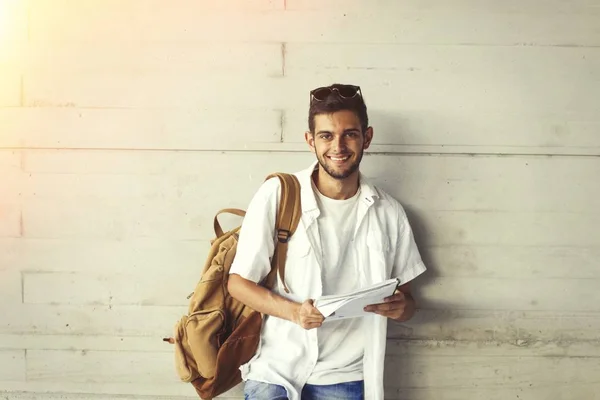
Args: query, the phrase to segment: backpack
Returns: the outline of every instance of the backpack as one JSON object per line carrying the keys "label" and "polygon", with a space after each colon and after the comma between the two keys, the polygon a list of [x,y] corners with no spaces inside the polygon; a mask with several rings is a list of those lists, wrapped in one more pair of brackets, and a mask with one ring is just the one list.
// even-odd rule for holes
{"label": "backpack", "polygon": [[[211,248],[195,291],[189,296],[190,302],[188,312],[174,327],[174,338],[165,338],[164,341],[174,344],[176,370],[181,380],[192,384],[201,399],[211,399],[231,389],[242,381],[239,367],[249,361],[254,355],[259,344],[263,315],[238,301],[229,295],[227,288],[230,267],[235,257],[240,227],[224,233],[216,217],[223,213],[229,213],[244,217],[245,211],[236,209],[225,209],[218,212],[214,220],[215,239],[211,241]],[[276,220],[277,240],[271,263],[271,271],[262,284],[269,289],[273,288],[278,273],[286,291],[289,292],[284,279],[284,271],[288,240],[295,231],[301,215],[300,196],[300,186],[296,176],[278,173],[267,176],[267,180],[273,177],[279,178],[281,182],[281,198]]]}

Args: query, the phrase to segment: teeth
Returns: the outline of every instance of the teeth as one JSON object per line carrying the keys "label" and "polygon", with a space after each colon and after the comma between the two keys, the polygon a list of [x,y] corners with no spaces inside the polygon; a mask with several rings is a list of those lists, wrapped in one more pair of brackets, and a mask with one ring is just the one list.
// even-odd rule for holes
{"label": "teeth", "polygon": [[349,157],[348,155],[347,157],[341,158],[329,157],[333,160],[336,161],[344,161],[348,159]]}

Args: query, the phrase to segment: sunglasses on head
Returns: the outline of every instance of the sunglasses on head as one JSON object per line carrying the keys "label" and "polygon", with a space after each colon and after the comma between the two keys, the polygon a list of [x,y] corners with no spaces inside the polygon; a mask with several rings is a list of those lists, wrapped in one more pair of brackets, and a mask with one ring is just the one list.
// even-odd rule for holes
{"label": "sunglasses on head", "polygon": [[322,101],[326,100],[328,96],[335,92],[343,99],[348,99],[353,98],[357,96],[362,96],[361,91],[359,86],[351,85],[340,85],[333,87],[330,86],[326,87],[320,87],[315,89],[310,92],[311,101],[315,100],[318,101]]}

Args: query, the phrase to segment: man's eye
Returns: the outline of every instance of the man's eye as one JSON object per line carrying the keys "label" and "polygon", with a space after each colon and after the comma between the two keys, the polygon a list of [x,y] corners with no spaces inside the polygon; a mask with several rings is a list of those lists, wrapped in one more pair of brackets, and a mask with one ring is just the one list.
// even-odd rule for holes
{"label": "man's eye", "polygon": [[331,135],[330,135],[326,134],[328,135],[323,135],[319,136],[321,137],[321,139],[325,140],[329,140],[331,137]]}

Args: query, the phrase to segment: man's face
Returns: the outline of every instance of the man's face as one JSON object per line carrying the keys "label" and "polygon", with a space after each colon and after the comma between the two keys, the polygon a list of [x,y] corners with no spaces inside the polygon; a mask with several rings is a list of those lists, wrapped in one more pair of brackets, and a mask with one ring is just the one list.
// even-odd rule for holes
{"label": "man's face", "polygon": [[314,117],[315,127],[314,135],[310,132],[305,133],[305,138],[311,149],[316,155],[320,165],[325,172],[335,179],[342,180],[348,177],[358,170],[364,151],[369,147],[373,134],[372,128],[368,127],[363,136],[359,119],[355,112],[345,110],[327,114],[319,114]]}

